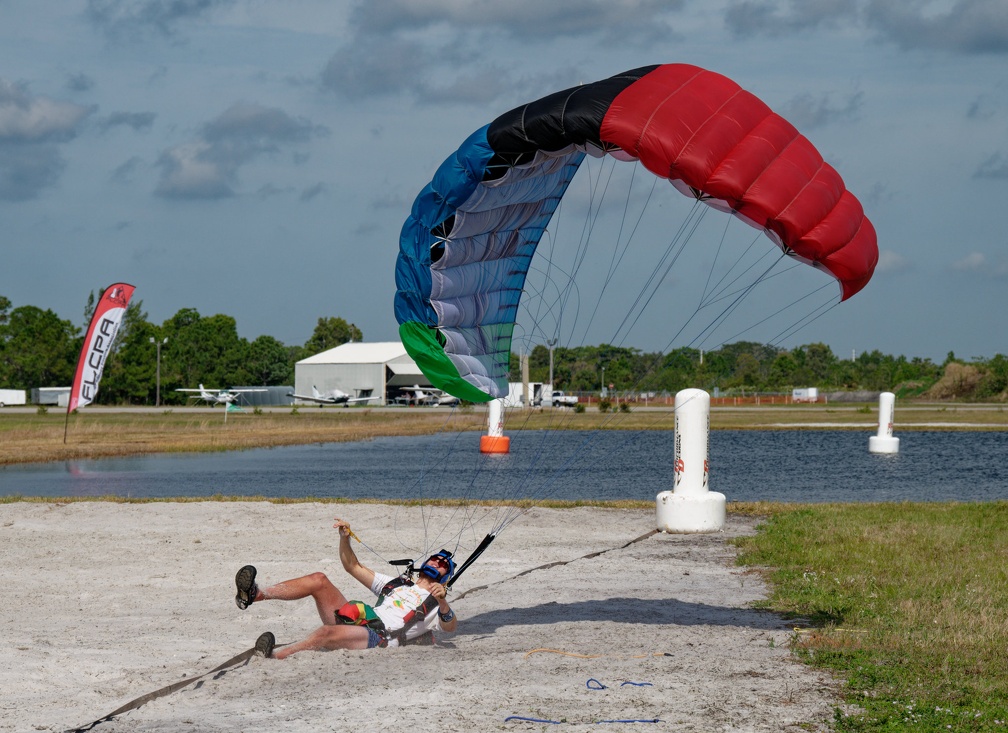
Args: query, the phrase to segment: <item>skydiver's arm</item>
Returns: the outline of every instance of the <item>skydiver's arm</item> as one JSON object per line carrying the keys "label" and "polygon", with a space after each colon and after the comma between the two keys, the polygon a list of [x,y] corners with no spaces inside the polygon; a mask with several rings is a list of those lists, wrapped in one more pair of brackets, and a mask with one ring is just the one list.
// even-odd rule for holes
{"label": "skydiver's arm", "polygon": [[340,532],[340,546],[339,551],[341,563],[347,572],[366,587],[370,589],[375,577],[374,571],[360,563],[350,544],[350,528],[348,523],[337,518],[334,525]]}

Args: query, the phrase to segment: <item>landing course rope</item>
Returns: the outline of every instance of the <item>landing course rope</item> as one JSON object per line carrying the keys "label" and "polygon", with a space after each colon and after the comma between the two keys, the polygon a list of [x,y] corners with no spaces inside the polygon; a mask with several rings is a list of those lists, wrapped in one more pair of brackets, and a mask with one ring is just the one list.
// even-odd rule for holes
{"label": "landing course rope", "polygon": [[105,716],[90,723],[77,728],[69,729],[63,733],[86,733],[102,723],[110,721],[123,714],[135,710],[149,702],[175,692],[202,680],[212,674],[216,680],[233,667],[246,664],[256,654],[256,648],[252,647],[244,651],[211,670],[199,676],[178,681],[160,689],[142,696],[118,708]]}

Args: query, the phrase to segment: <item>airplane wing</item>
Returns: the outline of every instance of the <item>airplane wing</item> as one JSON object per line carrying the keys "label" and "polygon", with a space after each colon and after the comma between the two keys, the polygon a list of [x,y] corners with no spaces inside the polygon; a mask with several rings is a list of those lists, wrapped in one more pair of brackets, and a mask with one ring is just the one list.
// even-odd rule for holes
{"label": "airplane wing", "polygon": [[266,388],[244,388],[240,389],[230,389],[225,391],[233,393],[261,392],[266,392],[269,390]]}
{"label": "airplane wing", "polygon": [[337,402],[336,398],[317,396],[300,395],[293,393],[287,393],[287,397],[292,397],[296,399],[323,404],[336,404]]}

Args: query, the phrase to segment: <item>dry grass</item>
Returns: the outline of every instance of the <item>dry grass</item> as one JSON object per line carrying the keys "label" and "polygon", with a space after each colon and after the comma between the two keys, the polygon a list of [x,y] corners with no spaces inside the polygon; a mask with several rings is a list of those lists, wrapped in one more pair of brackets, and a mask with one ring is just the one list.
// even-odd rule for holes
{"label": "dry grass", "polygon": [[[168,410],[90,407],[70,419],[64,444],[64,414],[56,410],[46,414],[8,408],[0,412],[0,465],[173,452],[200,452],[250,449],[260,447],[367,440],[374,437],[486,430],[484,409],[298,409],[267,409],[260,414],[234,413],[225,422],[222,410],[179,408]],[[711,423],[712,429],[800,429],[817,428],[870,430],[877,421],[877,406],[861,405],[779,406],[712,408]],[[638,406],[628,412],[602,413],[593,407],[580,414],[570,410],[513,411],[506,417],[506,430],[574,429],[671,430],[675,426],[671,409],[644,409]],[[999,405],[928,405],[897,406],[897,430],[902,424],[924,430],[928,424],[938,429],[1008,429],[1008,409]]]}

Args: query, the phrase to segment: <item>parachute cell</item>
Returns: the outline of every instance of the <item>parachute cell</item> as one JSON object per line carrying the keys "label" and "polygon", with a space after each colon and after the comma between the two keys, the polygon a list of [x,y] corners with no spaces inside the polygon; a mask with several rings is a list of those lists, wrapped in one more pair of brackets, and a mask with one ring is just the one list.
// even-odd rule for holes
{"label": "parachute cell", "polygon": [[402,231],[396,273],[395,311],[404,346],[434,385],[465,400],[481,402],[506,394],[512,333],[527,272],[543,233],[584,156],[609,154],[624,160],[637,160],[653,174],[669,180],[680,191],[733,214],[761,230],[788,255],[831,274],[840,284],[842,300],[854,295],[868,283],[878,258],[875,232],[858,201],[808,140],[764,103],[724,76],[690,65],[672,64],[643,68],[553,94],[510,111],[474,133],[442,166],[417,198]]}

